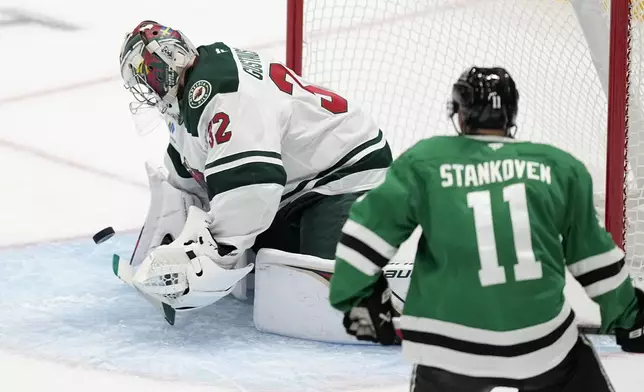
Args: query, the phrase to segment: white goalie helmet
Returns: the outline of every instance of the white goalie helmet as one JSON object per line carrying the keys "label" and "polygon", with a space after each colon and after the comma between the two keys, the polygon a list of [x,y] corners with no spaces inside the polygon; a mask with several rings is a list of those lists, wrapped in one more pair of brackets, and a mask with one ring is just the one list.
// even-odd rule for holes
{"label": "white goalie helmet", "polygon": [[194,45],[179,31],[152,21],[142,21],[132,32],[127,34],[121,48],[120,57],[120,63],[121,75],[127,89],[133,94],[135,101],[130,104],[130,110],[135,114],[141,109],[155,107],[162,113],[170,112],[178,115],[177,97],[180,89],[180,79],[185,69],[191,65],[198,53]]}

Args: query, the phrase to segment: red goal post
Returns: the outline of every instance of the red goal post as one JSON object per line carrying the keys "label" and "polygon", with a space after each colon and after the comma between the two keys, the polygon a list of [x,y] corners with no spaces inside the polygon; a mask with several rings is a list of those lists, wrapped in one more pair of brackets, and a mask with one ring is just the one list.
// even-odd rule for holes
{"label": "red goal post", "polygon": [[607,134],[605,223],[608,231],[612,234],[614,241],[625,249],[626,219],[626,203],[627,193],[625,185],[625,179],[627,172],[627,154],[628,148],[626,132],[628,115],[629,89],[628,90],[630,28],[631,24],[630,0],[612,0],[610,6],[610,34],[609,75]]}
{"label": "red goal post", "polygon": [[[644,250],[644,213],[638,210],[644,200],[639,200],[644,179],[644,149],[640,155],[638,147],[629,157],[629,149],[644,142],[644,125],[629,126],[629,118],[642,117],[640,84],[644,82],[640,53],[644,51],[644,34],[640,35],[644,0],[362,0],[288,0],[287,17],[287,65],[297,73],[322,85],[338,90],[350,98],[354,97],[370,111],[387,134],[397,155],[421,137],[445,132],[446,123],[436,117],[435,128],[429,115],[427,121],[413,116],[414,107],[398,96],[406,95],[444,116],[443,103],[436,96],[448,97],[450,84],[466,66],[473,64],[506,66],[516,79],[521,93],[519,139],[523,138],[527,127],[539,129],[541,134],[526,139],[555,144],[573,153],[586,163],[595,180],[596,202],[600,210],[605,207],[605,222],[615,241],[628,251],[632,272],[640,272]],[[397,72],[393,77],[405,78],[420,72],[429,82],[414,79],[405,86],[389,88],[391,72]],[[492,25],[481,19],[485,17],[511,21],[511,28]],[[553,78],[561,74],[561,80],[541,86],[538,77]],[[393,124],[382,118],[393,113],[405,122]],[[391,56],[406,56],[407,60],[390,63]],[[539,116],[553,116],[553,121],[540,121]],[[638,104],[629,109],[629,95]],[[389,90],[391,102],[381,96]],[[477,29],[478,24],[484,24],[488,29]],[[353,82],[366,76],[367,82]],[[565,93],[579,89],[579,95]],[[558,137],[567,132],[573,137]],[[414,62],[425,62],[420,68]],[[574,100],[587,101],[580,105]]]}

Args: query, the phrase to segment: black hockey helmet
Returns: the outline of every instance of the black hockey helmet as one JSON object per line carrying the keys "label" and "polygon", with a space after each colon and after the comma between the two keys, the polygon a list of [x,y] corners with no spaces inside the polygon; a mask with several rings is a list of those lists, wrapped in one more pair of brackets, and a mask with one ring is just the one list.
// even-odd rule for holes
{"label": "black hockey helmet", "polygon": [[452,93],[452,99],[448,104],[448,113],[453,122],[454,114],[460,114],[460,134],[478,134],[479,129],[495,129],[504,130],[507,137],[514,137],[516,126],[515,122],[518,109],[519,94],[514,81],[507,71],[503,68],[497,67],[491,68],[471,67],[462,74],[453,86]]}

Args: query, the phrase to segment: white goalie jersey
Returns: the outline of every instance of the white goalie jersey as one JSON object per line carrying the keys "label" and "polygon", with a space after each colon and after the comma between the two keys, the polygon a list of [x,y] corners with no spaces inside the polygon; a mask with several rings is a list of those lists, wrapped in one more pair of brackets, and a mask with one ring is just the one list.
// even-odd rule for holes
{"label": "white goalie jersey", "polygon": [[356,105],[335,93],[304,81],[283,65],[255,52],[233,48],[220,42],[200,47],[196,65],[188,71],[183,95],[180,99],[180,113],[169,120],[170,139],[166,159],[172,185],[197,195],[210,204],[210,212],[213,222],[210,228],[217,243],[233,246],[242,251],[251,247],[256,237],[270,226],[277,211],[311,192],[332,195],[369,190],[381,182],[391,161],[391,152],[382,132],[370,117]]}

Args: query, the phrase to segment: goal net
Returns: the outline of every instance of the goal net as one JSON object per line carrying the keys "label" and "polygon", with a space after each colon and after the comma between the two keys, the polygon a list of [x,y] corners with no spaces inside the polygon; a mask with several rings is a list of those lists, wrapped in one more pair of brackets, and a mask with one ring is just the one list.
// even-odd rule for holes
{"label": "goal net", "polygon": [[[441,134],[455,134],[445,112],[452,85],[463,70],[472,65],[505,67],[516,81],[520,94],[517,138],[553,144],[572,153],[586,164],[594,179],[596,204],[601,213],[609,198],[605,220],[618,242],[624,242],[631,273],[634,278],[644,277],[644,103],[643,34],[644,0],[611,0],[622,4],[622,10],[608,0],[289,0],[287,64],[297,72],[321,85],[341,91],[352,102],[361,104],[376,120],[387,136],[396,156],[420,139]],[[613,21],[618,24],[611,29],[611,6],[615,7]],[[620,69],[620,58],[627,60]]]}

